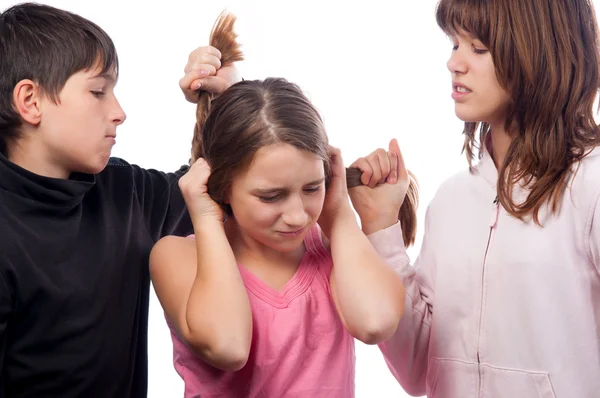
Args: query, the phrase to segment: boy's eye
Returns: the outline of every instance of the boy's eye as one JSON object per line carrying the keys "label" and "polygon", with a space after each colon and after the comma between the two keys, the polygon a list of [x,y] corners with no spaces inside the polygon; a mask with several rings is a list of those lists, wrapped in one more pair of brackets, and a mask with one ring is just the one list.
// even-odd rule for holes
{"label": "boy's eye", "polygon": [[92,95],[94,95],[96,97],[101,97],[105,95],[105,93],[101,91],[91,91]]}

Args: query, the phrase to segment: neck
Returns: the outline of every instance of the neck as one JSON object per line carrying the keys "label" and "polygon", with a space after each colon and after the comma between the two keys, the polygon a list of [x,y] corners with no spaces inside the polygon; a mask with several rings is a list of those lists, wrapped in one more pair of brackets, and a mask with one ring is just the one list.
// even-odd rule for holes
{"label": "neck", "polygon": [[492,148],[491,155],[495,165],[498,171],[503,164],[506,157],[507,152],[511,142],[511,138],[509,134],[505,130],[504,122],[499,122],[497,123],[490,123],[491,146]]}
{"label": "neck", "polygon": [[18,166],[31,172],[46,177],[61,179],[68,179],[71,173],[66,168],[54,161],[48,156],[47,152],[42,149],[40,145],[24,137],[8,145],[7,150],[7,159]]}

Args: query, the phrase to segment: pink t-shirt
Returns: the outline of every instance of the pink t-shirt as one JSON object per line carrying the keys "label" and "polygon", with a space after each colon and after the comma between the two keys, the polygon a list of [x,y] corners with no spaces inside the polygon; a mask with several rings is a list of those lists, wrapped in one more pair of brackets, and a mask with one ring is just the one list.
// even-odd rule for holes
{"label": "pink t-shirt", "polygon": [[253,337],[249,358],[245,367],[237,372],[222,371],[205,363],[188,348],[170,325],[174,351],[174,366],[185,383],[185,397],[278,398],[286,397],[309,398],[354,398],[355,355],[353,339],[342,325],[330,294],[329,279],[332,267],[332,256],[322,243],[319,227],[314,227],[304,240],[306,252],[296,273],[281,291],[275,291],[240,264],[239,269],[246,287],[252,311]]}

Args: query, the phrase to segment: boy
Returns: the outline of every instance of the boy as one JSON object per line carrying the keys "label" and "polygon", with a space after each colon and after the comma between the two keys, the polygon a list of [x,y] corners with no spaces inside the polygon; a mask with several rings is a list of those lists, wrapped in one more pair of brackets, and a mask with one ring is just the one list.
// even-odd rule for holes
{"label": "boy", "polygon": [[[0,17],[0,397],[10,398],[37,397],[145,397],[147,388],[147,325],[149,294],[148,256],[155,241],[167,234],[186,235],[192,232],[192,226],[177,181],[187,168],[168,174],[140,168],[110,157],[118,126],[124,122],[126,117],[113,92],[118,76],[118,61],[113,42],[101,28],[84,18],[52,7],[33,4],[21,4],[5,10]],[[220,53],[210,46],[193,51],[180,84],[187,99],[193,102],[200,81],[203,89],[218,94],[231,84],[232,70],[220,69]]]}

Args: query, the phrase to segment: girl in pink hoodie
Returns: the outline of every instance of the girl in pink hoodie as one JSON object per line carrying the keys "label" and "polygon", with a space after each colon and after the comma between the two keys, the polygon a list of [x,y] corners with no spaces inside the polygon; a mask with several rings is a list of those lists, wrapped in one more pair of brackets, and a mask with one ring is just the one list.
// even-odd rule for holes
{"label": "girl in pink hoodie", "polygon": [[[600,398],[600,161],[600,131],[592,112],[600,83],[597,23],[589,0],[442,0],[437,7],[437,23],[453,42],[449,64],[456,115],[465,122],[465,150],[470,168],[444,182],[427,208],[421,252],[412,266],[404,248],[400,226],[394,217],[403,199],[406,184],[381,184],[374,188],[358,187],[349,192],[372,244],[402,278],[406,289],[405,313],[394,336],[379,345],[393,374],[409,394],[447,398],[489,397],[494,398]],[[373,186],[385,178],[391,168],[386,157],[373,154],[370,161],[362,160],[353,165],[364,170],[363,183]],[[394,172],[406,178],[401,162]],[[398,156],[398,148],[388,151]]]}

